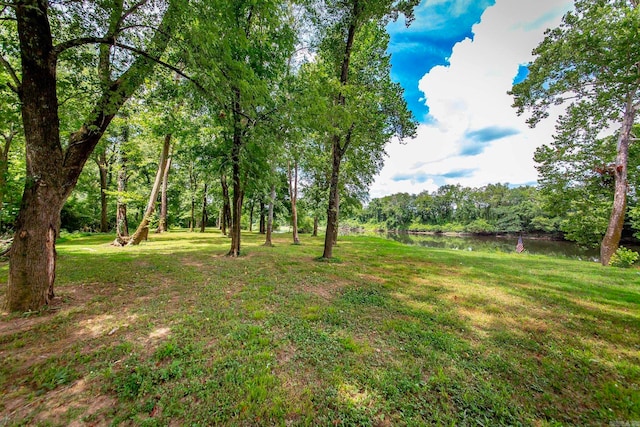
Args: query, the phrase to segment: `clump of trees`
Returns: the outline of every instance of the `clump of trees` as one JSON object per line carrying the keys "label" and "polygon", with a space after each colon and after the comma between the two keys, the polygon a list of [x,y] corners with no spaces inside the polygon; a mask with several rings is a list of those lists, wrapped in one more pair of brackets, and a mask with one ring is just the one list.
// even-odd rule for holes
{"label": "clump of trees", "polygon": [[[383,146],[394,136],[411,136],[415,126],[398,85],[391,82],[385,23],[404,14],[409,20],[418,0],[332,1],[125,0],[62,3],[44,0],[8,0],[0,10],[0,103],[0,134],[4,139],[0,152],[0,225],[14,232],[6,304],[10,311],[39,309],[53,298],[56,266],[55,242],[62,228],[108,231],[116,229],[118,244],[137,244],[150,231],[164,232],[170,224],[202,230],[213,222],[231,237],[229,256],[241,255],[241,229],[257,222],[265,235],[273,229],[273,219],[293,213],[295,231],[302,211],[301,226],[316,225],[323,212],[330,218],[328,234],[334,237],[341,201],[364,197],[366,185],[382,164]],[[331,257],[332,239],[325,248],[324,257]],[[316,218],[308,221],[305,211]]]}

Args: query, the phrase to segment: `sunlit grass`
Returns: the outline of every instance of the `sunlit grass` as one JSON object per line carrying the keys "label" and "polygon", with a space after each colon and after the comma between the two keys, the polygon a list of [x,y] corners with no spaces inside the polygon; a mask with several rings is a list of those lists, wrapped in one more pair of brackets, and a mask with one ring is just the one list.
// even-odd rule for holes
{"label": "sunlit grass", "polygon": [[[190,425],[415,425],[444,424],[525,425],[587,425],[640,421],[640,270],[604,268],[594,263],[541,256],[426,249],[372,237],[343,237],[334,251],[340,262],[318,262],[324,239],[303,236],[302,245],[292,245],[290,235],[276,235],[273,248],[263,247],[264,235],[243,234],[243,256],[235,260],[225,256],[231,241],[218,232],[192,233],[181,231],[155,235],[138,247],[113,248],[111,235],[66,235],[58,245],[57,299],[50,309],[22,316],[5,314],[0,317],[0,389],[0,423],[66,425],[74,421],[99,424]],[[7,265],[0,267],[0,280],[6,281]]]}

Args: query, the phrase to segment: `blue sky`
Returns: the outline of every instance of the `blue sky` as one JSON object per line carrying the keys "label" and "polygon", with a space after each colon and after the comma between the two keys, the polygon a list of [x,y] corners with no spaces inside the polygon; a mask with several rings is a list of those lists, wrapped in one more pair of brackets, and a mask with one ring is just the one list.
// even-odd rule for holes
{"label": "blue sky", "polygon": [[415,21],[406,29],[403,18],[387,27],[392,39],[388,50],[392,55],[392,77],[404,87],[406,101],[420,124],[417,137],[402,144],[395,141],[388,146],[385,166],[370,189],[371,198],[399,192],[418,193],[422,191],[433,191],[443,184],[458,184],[474,187],[500,182],[514,185],[535,184],[537,176],[532,158],[536,147],[551,140],[555,121],[553,116],[534,129],[527,128],[524,117],[518,117],[507,92],[514,83],[526,77],[526,64],[532,60],[531,51],[542,39],[545,28],[558,26],[562,15],[572,7],[572,0],[423,0],[417,8]]}

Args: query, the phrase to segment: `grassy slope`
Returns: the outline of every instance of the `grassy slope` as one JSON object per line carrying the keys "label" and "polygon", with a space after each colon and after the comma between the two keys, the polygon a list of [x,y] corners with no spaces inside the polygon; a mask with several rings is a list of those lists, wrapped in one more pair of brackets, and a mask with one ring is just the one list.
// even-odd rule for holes
{"label": "grassy slope", "polygon": [[[585,425],[640,420],[640,271],[603,268],[596,264],[541,256],[463,252],[410,247],[373,237],[344,237],[335,251],[338,262],[318,262],[322,241],[304,235],[302,246],[290,245],[288,236],[276,236],[274,248],[261,247],[262,235],[244,235],[245,255],[238,260],[224,257],[230,241],[218,233],[173,233],[158,235],[136,248],[109,247],[112,236],[99,235],[70,239],[59,244],[58,302],[45,312],[0,317],[0,425],[31,424],[66,425],[74,421],[91,424],[171,425],[403,425],[445,424],[470,425]],[[0,281],[6,283],[7,265],[0,270]]]}

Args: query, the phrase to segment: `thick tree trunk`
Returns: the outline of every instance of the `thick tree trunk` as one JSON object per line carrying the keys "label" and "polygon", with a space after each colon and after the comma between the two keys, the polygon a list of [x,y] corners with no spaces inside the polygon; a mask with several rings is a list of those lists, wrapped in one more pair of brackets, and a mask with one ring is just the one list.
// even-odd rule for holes
{"label": "thick tree trunk", "polygon": [[149,228],[149,224],[151,217],[155,211],[155,207],[160,189],[163,174],[165,170],[170,149],[171,139],[171,134],[167,134],[164,139],[162,151],[155,180],[144,215],[138,227],[132,236],[126,243],[128,246],[137,245],[148,235]]}
{"label": "thick tree trunk", "polygon": [[207,184],[205,183],[203,192],[202,209],[200,232],[204,233],[206,228],[207,220],[208,222],[207,213]]}
{"label": "thick tree trunk", "polygon": [[298,162],[294,160],[293,171],[289,162],[288,166],[288,170],[289,192],[291,202],[292,228],[292,236],[294,245],[300,243],[298,232],[298,216],[297,212],[298,180]]}
{"label": "thick tree trunk", "polygon": [[59,230],[60,214],[66,195],[63,189],[64,160],[59,133],[58,104],[56,92],[56,58],[53,54],[53,47],[50,28],[46,15],[46,1],[19,3],[15,8],[22,55],[22,84],[21,89],[22,115],[25,134],[27,177],[20,210],[16,223],[16,231],[11,250],[6,307],[11,311],[38,310],[54,297],[53,289],[56,259],[55,240]]}
{"label": "thick tree trunk", "polygon": [[227,235],[227,230],[231,228],[230,226],[231,222],[231,205],[230,200],[229,189],[226,178],[226,174],[221,174],[221,183],[223,200],[222,217],[221,229],[223,235]]}
{"label": "thick tree trunk", "polygon": [[608,227],[601,244],[600,253],[601,264],[605,266],[609,265],[612,256],[618,248],[624,223],[626,211],[626,201],[628,189],[627,172],[630,139],[635,118],[636,110],[633,105],[633,99],[629,96],[626,107],[621,130],[618,137],[616,162],[614,171],[613,171],[615,183],[613,206]]}
{"label": "thick tree trunk", "polygon": [[106,152],[100,153],[97,163],[99,168],[100,184],[101,208],[101,219],[100,232],[104,233],[108,232],[108,218],[107,189],[107,183],[108,169]]}
{"label": "thick tree trunk", "polygon": [[266,238],[264,246],[271,247],[273,246],[272,239],[273,226],[274,212],[274,208],[276,196],[276,190],[275,185],[273,185],[271,191],[269,204],[268,209],[268,217],[266,227]]}
{"label": "thick tree trunk", "polygon": [[167,223],[168,213],[168,200],[167,196],[168,184],[168,178],[171,167],[172,160],[170,156],[166,162],[165,168],[163,172],[161,191],[161,200],[159,222],[156,232],[161,233],[166,232],[168,229]]}

